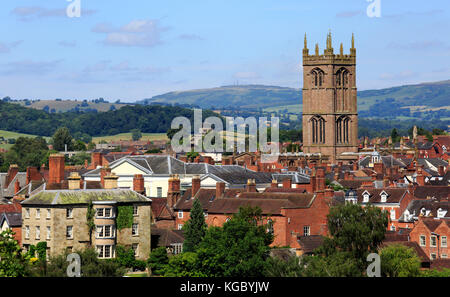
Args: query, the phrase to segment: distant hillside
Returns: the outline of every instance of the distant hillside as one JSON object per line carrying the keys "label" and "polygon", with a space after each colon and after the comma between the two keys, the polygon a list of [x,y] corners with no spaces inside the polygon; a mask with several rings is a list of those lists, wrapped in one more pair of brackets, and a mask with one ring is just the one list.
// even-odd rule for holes
{"label": "distant hillside", "polygon": [[86,101],[64,100],[20,100],[16,101],[10,101],[10,103],[16,103],[22,106],[41,110],[45,110],[46,112],[53,113],[73,111],[91,111],[95,110],[98,112],[104,112],[119,109],[130,104],[119,103],[99,102]]}
{"label": "distant hillside", "polygon": [[286,105],[297,104],[301,102],[301,93],[299,89],[273,86],[251,85],[244,85],[240,86],[226,86],[208,89],[203,89],[178,92],[172,92],[136,102],[140,104],[164,103],[169,104],[184,104],[193,106],[196,105],[202,108],[222,108],[227,107],[256,108],[261,108]]}
{"label": "distant hillside", "polygon": [[[273,86],[253,85],[244,85],[240,86],[228,86],[206,89],[172,92],[136,102],[140,104],[150,104],[155,103],[189,105],[204,108],[212,108],[217,109],[229,107],[250,108],[259,108],[282,107],[302,104],[302,95],[300,89]],[[409,85],[377,90],[368,90],[358,92],[358,104],[359,110],[368,110],[371,106],[384,101],[390,102],[394,101],[403,107],[412,106],[425,106],[431,108],[440,108],[448,106],[450,110],[450,80],[440,82],[426,83],[415,85]]]}

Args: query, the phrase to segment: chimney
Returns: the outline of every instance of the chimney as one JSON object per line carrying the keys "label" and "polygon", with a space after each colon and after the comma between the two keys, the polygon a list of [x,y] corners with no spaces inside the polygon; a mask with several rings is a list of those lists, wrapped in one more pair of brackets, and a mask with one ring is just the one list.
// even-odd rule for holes
{"label": "chimney", "polygon": [[383,188],[389,188],[390,184],[390,180],[388,178],[384,178],[383,181]]}
{"label": "chimney", "polygon": [[100,169],[100,173],[101,183],[102,187],[105,188],[105,184],[104,177],[111,174],[111,168],[107,167],[103,167]]}
{"label": "chimney", "polygon": [[15,177],[19,171],[19,168],[17,164],[11,164],[9,168],[6,176],[5,185],[4,187],[7,188],[12,181]]}
{"label": "chimney", "polygon": [[247,192],[251,192],[255,193],[257,192],[256,188],[256,184],[254,179],[248,179],[247,184],[247,189],[246,187]]}
{"label": "chimney", "polygon": [[178,159],[183,162],[186,163],[188,162],[188,159],[186,155],[181,155],[183,156],[179,156]]}
{"label": "chimney", "polygon": [[326,166],[326,171],[327,173],[331,173],[332,171],[332,167],[330,163],[327,163]]}
{"label": "chimney", "polygon": [[422,168],[419,167],[417,171],[417,174],[416,181],[419,186],[424,186],[425,184],[425,176],[423,175]]}
{"label": "chimney", "polygon": [[377,162],[379,163],[374,163],[374,171],[378,174],[383,174],[384,172],[384,166],[382,162]]}
{"label": "chimney", "polygon": [[278,188],[278,181],[274,179],[273,181],[272,179],[271,188]]}
{"label": "chimney", "polygon": [[375,172],[374,171],[371,175],[372,180],[375,181],[377,180],[377,173]]}
{"label": "chimney", "polygon": [[103,166],[103,162],[102,153],[100,152],[92,152],[91,157],[91,162],[93,167],[96,168],[99,166]]}
{"label": "chimney", "polygon": [[316,191],[321,191],[325,190],[325,185],[326,183],[325,178],[325,174],[324,169],[320,168],[318,168],[316,172]]}
{"label": "chimney", "polygon": [[89,164],[87,159],[85,159],[84,166],[86,168],[88,168]]}
{"label": "chimney", "polygon": [[104,189],[117,189],[118,187],[118,178],[119,178],[115,173],[111,173],[111,174],[104,177]]}
{"label": "chimney", "polygon": [[49,158],[49,184],[56,184],[61,183],[64,179],[65,162],[65,158],[64,155],[60,154],[51,154]]}
{"label": "chimney", "polygon": [[357,171],[358,169],[358,162],[356,161],[354,162],[353,163],[353,171]]}
{"label": "chimney", "polygon": [[26,176],[26,184],[28,184],[33,181],[41,181],[42,179],[42,177],[40,173],[39,172],[37,167],[27,167]]}
{"label": "chimney", "polygon": [[18,191],[19,193],[21,186],[20,188],[20,183],[18,179],[17,179],[14,185],[14,196]]}
{"label": "chimney", "polygon": [[344,180],[351,180],[351,175],[349,171],[346,171],[344,174]]}
{"label": "chimney", "polygon": [[196,195],[199,190],[201,186],[201,184],[200,177],[197,175],[192,178],[192,197],[194,197]]}
{"label": "chimney", "polygon": [[167,202],[169,207],[172,208],[176,205],[180,196],[180,181],[179,177],[176,173],[175,175],[171,175],[168,181],[168,185]]}
{"label": "chimney", "polygon": [[79,190],[80,188],[81,177],[80,176],[78,172],[71,172],[70,176],[68,178],[68,186],[69,190]]}
{"label": "chimney", "polygon": [[438,170],[439,176],[444,176],[445,174],[444,166],[440,165],[439,167],[438,165]]}
{"label": "chimney", "polygon": [[141,194],[145,194],[144,178],[142,174],[135,174],[133,180],[133,190],[138,193]]}
{"label": "chimney", "polygon": [[216,185],[216,198],[218,198],[222,197],[225,191],[225,183],[223,182],[217,182]]}
{"label": "chimney", "polygon": [[286,189],[291,189],[292,187],[292,182],[291,178],[287,178],[283,180],[283,188]]}
{"label": "chimney", "polygon": [[325,192],[324,197],[327,198],[333,198],[334,196],[334,190],[332,188],[328,188],[324,190],[326,191]]}
{"label": "chimney", "polygon": [[208,156],[204,156],[203,159],[204,159],[204,163],[214,165],[214,161],[213,161],[212,157]]}

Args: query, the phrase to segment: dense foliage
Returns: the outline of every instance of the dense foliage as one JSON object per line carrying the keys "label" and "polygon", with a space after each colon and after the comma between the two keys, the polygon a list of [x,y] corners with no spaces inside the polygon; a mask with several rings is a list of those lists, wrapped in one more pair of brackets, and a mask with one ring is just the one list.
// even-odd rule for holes
{"label": "dense foliage", "polygon": [[21,248],[18,242],[13,238],[14,234],[11,230],[7,230],[0,233],[0,277],[17,277],[26,275],[25,267],[28,260],[28,257],[21,253]]}
{"label": "dense foliage", "polygon": [[399,244],[400,245],[391,245],[384,248],[380,250],[381,266],[381,270],[382,276],[387,277],[417,277],[420,273],[420,266],[421,262],[416,253],[413,249]]}
{"label": "dense foliage", "polygon": [[120,230],[126,228],[131,228],[133,223],[133,206],[131,205],[121,205],[117,207],[117,216],[116,221],[117,229]]}
{"label": "dense foliage", "polygon": [[190,212],[190,217],[183,227],[185,239],[183,245],[183,252],[195,252],[206,233],[207,227],[205,220],[202,206],[198,198],[194,200],[193,205]]}
{"label": "dense foliage", "polygon": [[148,265],[153,275],[160,275],[164,274],[164,270],[166,266],[169,262],[169,257],[168,259],[167,251],[165,247],[158,247],[151,252],[148,261]]}

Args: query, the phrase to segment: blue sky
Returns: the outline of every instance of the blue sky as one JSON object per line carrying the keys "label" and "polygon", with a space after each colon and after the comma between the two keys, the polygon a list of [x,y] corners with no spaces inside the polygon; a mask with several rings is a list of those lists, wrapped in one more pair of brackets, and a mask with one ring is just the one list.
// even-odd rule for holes
{"label": "blue sky", "polygon": [[352,32],[356,37],[358,90],[375,89],[413,83],[446,80],[450,78],[450,5],[448,0],[381,0],[381,18],[369,18],[365,12],[370,3],[365,0],[324,0],[320,1],[302,0],[167,0],[163,1],[147,0],[120,1],[110,0],[81,0],[81,18],[68,18],[65,11],[70,2],[63,0],[16,0],[3,2],[0,17],[0,97],[39,99],[93,99],[102,97],[108,100],[133,101],[172,91],[214,87],[233,84],[262,84],[301,88],[301,56],[304,34],[307,33],[310,51],[314,52],[314,44],[318,42],[322,53],[328,31],[332,31],[335,53],[343,41],[345,53],[349,51]]}

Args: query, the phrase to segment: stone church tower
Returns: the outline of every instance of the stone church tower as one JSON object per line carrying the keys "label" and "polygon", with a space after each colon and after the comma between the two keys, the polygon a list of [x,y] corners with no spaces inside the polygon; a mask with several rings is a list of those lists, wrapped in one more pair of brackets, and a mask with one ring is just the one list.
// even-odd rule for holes
{"label": "stone church tower", "polygon": [[327,37],[327,44],[323,54],[319,54],[319,47],[316,43],[315,53],[310,55],[305,34],[305,43],[303,51],[303,116],[302,120],[303,132],[303,153],[320,153],[328,156],[330,161],[334,163],[339,160],[350,160],[340,154],[344,152],[358,152],[358,125],[357,102],[356,73],[356,50],[354,44],[354,35],[352,39],[352,46],[349,54],[344,54],[342,42],[339,54],[334,54],[331,33]]}

